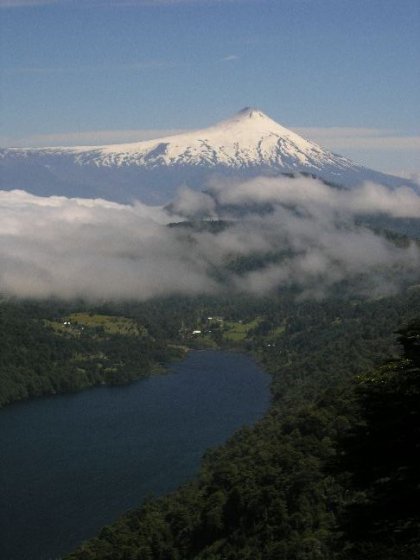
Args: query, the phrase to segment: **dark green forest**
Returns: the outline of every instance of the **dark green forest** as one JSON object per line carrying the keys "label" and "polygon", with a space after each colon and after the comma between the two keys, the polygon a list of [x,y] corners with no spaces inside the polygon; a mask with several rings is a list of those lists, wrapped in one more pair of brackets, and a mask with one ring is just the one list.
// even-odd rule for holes
{"label": "dark green forest", "polygon": [[[267,414],[255,427],[241,430],[223,446],[206,454],[198,479],[166,497],[149,501],[137,510],[131,511],[67,558],[73,560],[114,559],[135,560],[255,560],[326,560],[394,560],[420,557],[419,457],[420,325],[416,317],[419,307],[419,291],[414,289],[401,296],[370,301],[353,299],[350,303],[340,299],[294,303],[288,298],[267,302],[262,300],[222,307],[229,320],[247,321],[259,315],[260,321],[236,344],[254,353],[272,375],[273,403]],[[180,316],[195,318],[188,303]],[[223,334],[219,332],[213,335],[224,345]],[[202,312],[212,302],[200,301]]]}
{"label": "dark green forest", "polygon": [[164,498],[150,500],[120,519],[68,556],[66,560],[317,560],[402,560],[420,558],[419,456],[420,434],[419,406],[420,376],[420,288],[413,287],[399,294],[371,300],[342,293],[321,301],[298,299],[291,291],[268,298],[230,297],[170,298],[137,303],[89,305],[82,302],[23,302],[3,301],[0,305],[1,342],[1,404],[28,397],[78,389],[101,383],[123,383],[148,373],[184,354],[186,347],[221,347],[250,352],[272,376],[272,403],[264,418],[253,427],[238,431],[224,446],[207,452],[197,479]]}
{"label": "dark green forest", "polygon": [[[182,349],[168,345],[166,338],[154,339],[144,326],[131,319],[122,318],[114,312],[114,317],[102,314],[79,304],[70,304],[2,301],[0,305],[0,406],[31,397],[79,390],[93,385],[125,383],[146,375],[171,360],[185,355]],[[85,313],[77,315],[77,321],[70,321],[72,314],[82,309]]]}

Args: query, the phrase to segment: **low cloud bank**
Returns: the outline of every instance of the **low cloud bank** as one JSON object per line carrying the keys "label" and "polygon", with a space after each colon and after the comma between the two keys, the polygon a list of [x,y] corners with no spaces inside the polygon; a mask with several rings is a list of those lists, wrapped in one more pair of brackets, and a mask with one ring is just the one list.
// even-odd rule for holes
{"label": "low cloud bank", "polygon": [[[400,281],[408,276],[415,279],[420,271],[420,251],[415,243],[396,244],[365,227],[356,225],[355,218],[363,215],[399,218],[420,218],[420,194],[409,188],[393,190],[374,184],[367,184],[351,191],[335,189],[312,179],[258,178],[244,182],[219,182],[212,185],[207,193],[198,193],[185,188],[181,189],[170,209],[147,206],[139,202],[133,205],[123,205],[102,200],[72,199],[61,197],[38,197],[22,191],[0,191],[0,292],[21,297],[45,298],[49,297],[103,299],[140,299],[175,294],[221,293],[227,290],[265,295],[280,287],[299,286],[303,295],[321,297],[340,281],[355,282],[364,277],[363,290],[373,293],[386,293],[397,288]],[[168,227],[169,222],[223,219],[229,226],[214,230],[210,228]],[[272,255],[262,266],[245,268],[240,272],[228,264],[234,260],[251,258],[256,255]]]}

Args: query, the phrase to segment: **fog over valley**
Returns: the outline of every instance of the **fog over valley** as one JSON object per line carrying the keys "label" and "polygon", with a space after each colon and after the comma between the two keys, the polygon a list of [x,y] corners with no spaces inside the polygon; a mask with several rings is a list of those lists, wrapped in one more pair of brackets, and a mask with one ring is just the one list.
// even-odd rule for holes
{"label": "fog over valley", "polygon": [[0,232],[0,489],[0,560],[420,560],[420,72],[420,0],[0,0],[1,29]]}
{"label": "fog over valley", "polygon": [[225,179],[213,182],[207,192],[197,192],[183,186],[179,189],[173,202],[165,207],[149,206],[139,201],[132,204],[121,204],[100,199],[65,198],[60,196],[40,197],[20,190],[0,191],[0,292],[12,296],[41,298],[56,297],[69,299],[79,297],[93,300],[112,299],[138,299],[177,294],[215,294],[223,292],[267,294],[284,287],[298,287],[302,296],[324,297],[330,288],[345,280],[353,285],[354,291],[384,294],[397,289],[400,283],[419,271],[420,251],[416,242],[386,235],[363,225],[364,221],[380,218],[420,219],[420,194],[410,186],[392,189],[369,182],[349,190],[333,188],[313,178],[258,177],[247,181]]}

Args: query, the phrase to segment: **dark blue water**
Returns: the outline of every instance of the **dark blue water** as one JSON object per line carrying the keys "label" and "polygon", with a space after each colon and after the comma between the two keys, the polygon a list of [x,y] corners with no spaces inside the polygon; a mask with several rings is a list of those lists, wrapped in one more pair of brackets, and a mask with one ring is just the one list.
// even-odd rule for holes
{"label": "dark blue water", "polygon": [[94,389],[76,394],[42,399],[14,405],[0,411],[0,559],[5,560],[50,560],[70,551],[127,510],[140,504],[146,496],[164,494],[196,475],[203,451],[223,442],[241,426],[251,424],[261,417],[269,403],[269,377],[248,357],[240,354],[214,351],[191,352],[184,361],[171,367],[169,374],[149,378],[123,387]]}

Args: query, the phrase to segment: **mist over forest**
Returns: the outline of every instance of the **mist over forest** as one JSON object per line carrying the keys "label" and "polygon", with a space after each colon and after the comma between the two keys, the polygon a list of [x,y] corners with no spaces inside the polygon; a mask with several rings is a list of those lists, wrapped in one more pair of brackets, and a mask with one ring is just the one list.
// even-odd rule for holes
{"label": "mist over forest", "polygon": [[[377,218],[383,224],[390,220],[420,220],[420,193],[411,187],[393,189],[370,183],[349,190],[336,188],[311,178],[275,178],[260,177],[245,181],[229,179],[214,181],[204,193],[181,187],[171,204],[159,207],[146,205],[139,201],[125,205],[98,199],[69,198],[58,196],[40,197],[21,191],[0,191],[0,292],[8,295],[39,298],[136,299],[173,295],[217,294],[225,291],[266,295],[284,287],[297,286],[303,296],[325,297],[330,287],[344,281],[354,284],[354,291],[386,294],[396,290],[400,284],[418,271],[420,254],[417,242],[371,226]],[[233,266],[241,261],[244,267]],[[258,264],[251,263],[259,256]]]}

